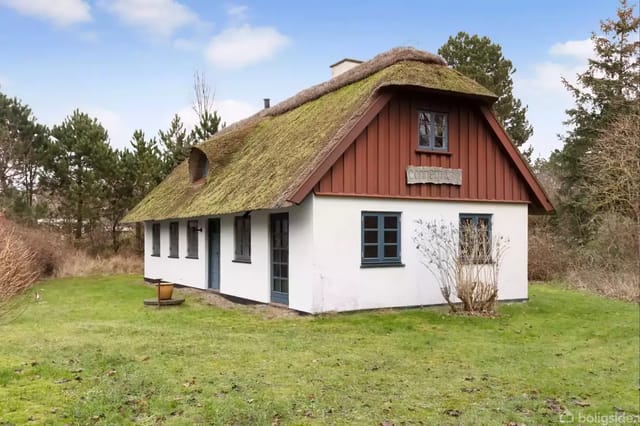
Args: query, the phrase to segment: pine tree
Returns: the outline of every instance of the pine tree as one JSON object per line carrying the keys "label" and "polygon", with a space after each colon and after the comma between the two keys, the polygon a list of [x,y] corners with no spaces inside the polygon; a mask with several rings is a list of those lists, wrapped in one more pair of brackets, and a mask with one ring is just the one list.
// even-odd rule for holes
{"label": "pine tree", "polygon": [[107,174],[111,163],[112,150],[108,142],[108,133],[96,119],[76,110],[65,119],[62,124],[54,126],[51,132],[54,140],[49,147],[46,162],[46,173],[44,180],[47,187],[57,199],[60,215],[64,218],[71,219],[75,223],[74,232],[75,238],[80,240],[84,231],[85,223],[95,223],[99,218]]}
{"label": "pine tree", "polygon": [[190,148],[194,143],[194,136],[185,129],[183,124],[179,115],[175,114],[171,122],[170,128],[166,131],[159,130],[159,139],[163,150],[162,154],[163,158],[163,176],[167,175],[188,156]]}
{"label": "pine tree", "polygon": [[621,0],[616,20],[608,19],[600,22],[601,34],[591,33],[596,57],[589,60],[588,70],[578,75],[577,85],[564,80],[565,85],[575,99],[575,106],[567,111],[568,118],[564,124],[571,127],[564,138],[564,147],[552,154],[550,161],[558,165],[556,169],[560,171],[561,186],[560,193],[562,200],[560,208],[571,230],[582,238],[587,236],[587,225],[595,211],[589,204],[585,191],[585,171],[583,161],[587,153],[591,153],[603,130],[608,129],[617,118],[630,113],[639,100],[640,90],[640,42],[638,38],[640,19],[634,15],[634,7],[628,5],[626,0]]}
{"label": "pine tree", "polygon": [[[526,117],[527,107],[522,105],[521,101],[513,96],[513,82],[511,77],[516,71],[511,61],[503,57],[501,45],[492,42],[488,37],[472,36],[465,32],[459,32],[455,37],[451,36],[438,52],[448,63],[452,68],[473,79],[496,94],[498,98],[493,107],[497,117],[502,124],[516,146],[521,148],[534,132]],[[528,159],[532,152],[531,148],[522,152]]]}

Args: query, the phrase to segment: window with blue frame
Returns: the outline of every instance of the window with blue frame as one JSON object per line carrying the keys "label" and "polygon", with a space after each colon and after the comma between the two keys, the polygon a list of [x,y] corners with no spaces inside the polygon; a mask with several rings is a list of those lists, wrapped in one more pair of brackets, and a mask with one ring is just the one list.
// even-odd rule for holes
{"label": "window with blue frame", "polygon": [[361,260],[362,264],[371,266],[380,265],[397,265],[401,263],[400,238],[401,214],[393,212],[362,212],[362,237]]}
{"label": "window with blue frame", "polygon": [[418,123],[419,129],[418,148],[427,150],[446,151],[448,150],[448,118],[446,113],[420,110],[418,112]]}
{"label": "window with blue frame", "polygon": [[482,263],[492,263],[491,236],[491,228],[492,216],[489,214],[460,214],[459,236],[460,254],[461,258],[464,262],[477,264]]}

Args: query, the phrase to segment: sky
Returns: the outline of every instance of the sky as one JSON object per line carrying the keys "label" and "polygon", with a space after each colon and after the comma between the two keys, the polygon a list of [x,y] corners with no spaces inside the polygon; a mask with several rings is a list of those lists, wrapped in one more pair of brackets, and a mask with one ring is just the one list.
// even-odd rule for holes
{"label": "sky", "polygon": [[557,135],[565,132],[565,110],[574,104],[561,82],[562,76],[573,82],[577,73],[583,71],[592,52],[590,33],[599,31],[599,21],[614,16],[618,5],[616,0],[492,0],[474,1],[346,0],[199,1],[177,0],[0,0],[0,91],[19,98],[30,106],[39,121],[50,126],[61,123],[76,108],[97,118],[109,132],[111,145],[120,148],[128,146],[134,129],[141,129],[150,137],[169,126],[172,116],[178,112],[189,127],[196,121],[192,108],[193,72],[203,72],[215,95],[214,107],[228,125],[262,109],[263,98],[270,98],[273,105],[312,85],[330,79],[329,65],[345,57],[366,60],[393,47],[406,45],[435,53],[448,37],[460,31],[486,36],[503,47],[504,56],[514,62],[514,92],[528,108],[528,118],[535,130],[531,140],[535,157],[544,156],[563,145]]}

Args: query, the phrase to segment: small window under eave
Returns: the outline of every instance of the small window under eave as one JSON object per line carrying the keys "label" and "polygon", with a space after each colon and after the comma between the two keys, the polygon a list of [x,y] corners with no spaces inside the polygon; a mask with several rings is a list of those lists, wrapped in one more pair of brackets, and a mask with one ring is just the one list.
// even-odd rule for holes
{"label": "small window under eave", "polygon": [[192,147],[190,152],[188,164],[189,166],[189,175],[191,184],[203,184],[208,174],[209,163],[206,155],[203,151],[198,148]]}

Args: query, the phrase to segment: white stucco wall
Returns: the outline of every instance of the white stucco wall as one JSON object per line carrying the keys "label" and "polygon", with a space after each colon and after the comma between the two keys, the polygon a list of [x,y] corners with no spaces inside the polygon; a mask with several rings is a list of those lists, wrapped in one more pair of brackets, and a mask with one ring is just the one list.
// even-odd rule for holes
{"label": "white stucco wall", "polygon": [[[435,220],[458,223],[460,213],[492,214],[492,233],[510,238],[509,248],[505,255],[499,285],[499,296],[501,300],[527,298],[527,206],[523,204],[483,203],[336,197],[321,196],[314,199],[313,224],[314,283],[312,312],[355,310],[399,306],[409,306],[445,303],[436,281],[421,263],[412,238],[416,228],[416,219]],[[401,250],[403,267],[361,268],[361,211],[401,212]]]}
{"label": "white stucco wall", "polygon": [[[312,248],[312,208],[313,198],[309,197],[303,204],[286,209],[267,211],[256,211],[251,213],[251,263],[234,262],[234,215],[221,216],[220,257],[220,292],[225,294],[265,303],[271,302],[269,226],[269,216],[273,213],[289,212],[289,255],[290,259],[289,276],[289,306],[293,309],[309,312],[312,310]],[[145,223],[145,278],[160,278],[167,281],[203,289],[208,288],[208,218],[199,218],[199,225],[203,230],[199,235],[199,259],[187,259],[187,220],[180,221],[179,258],[169,258],[169,221],[161,221],[161,249],[159,257],[151,256],[152,246],[151,223]]]}
{"label": "white stucco wall", "polygon": [[161,221],[160,242],[160,257],[152,256],[152,222],[145,222],[145,251],[144,274],[145,278],[160,279],[170,282],[201,288],[206,288],[207,262],[205,249],[206,235],[206,220],[198,219],[198,226],[204,230],[198,233],[199,250],[197,259],[187,259],[187,220],[179,220],[179,258],[169,258],[169,225],[170,221]]}
{"label": "white stucco wall", "polygon": [[[403,306],[427,305],[444,303],[436,281],[422,264],[412,239],[417,219],[436,220],[458,223],[460,213],[492,214],[492,233],[510,238],[510,244],[503,263],[499,288],[500,300],[527,298],[527,206],[523,204],[479,203],[315,196],[311,194],[301,205],[278,211],[257,211],[251,213],[251,231],[252,255],[250,264],[234,262],[234,215],[221,216],[220,265],[220,293],[266,303],[271,299],[270,280],[269,214],[289,211],[289,308],[311,313]],[[208,218],[199,218],[199,226],[204,230],[199,234],[199,259],[187,259],[187,220],[180,221],[179,259],[169,258],[169,221],[161,222],[161,257],[150,256],[152,246],[151,223],[145,223],[145,278],[156,278],[203,289],[208,288]],[[361,211],[401,212],[401,250],[403,267],[361,268]]]}

